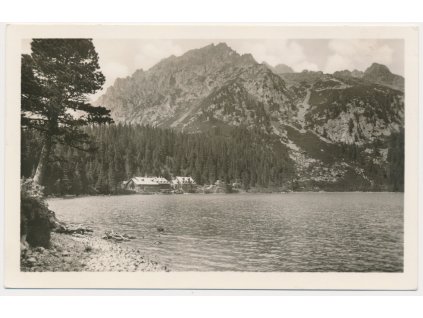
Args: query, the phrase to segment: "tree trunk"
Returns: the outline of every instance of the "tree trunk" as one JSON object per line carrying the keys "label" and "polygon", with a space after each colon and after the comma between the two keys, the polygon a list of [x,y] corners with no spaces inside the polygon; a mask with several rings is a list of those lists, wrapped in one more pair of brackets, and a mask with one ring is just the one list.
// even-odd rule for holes
{"label": "tree trunk", "polygon": [[43,185],[44,180],[46,172],[46,170],[51,151],[52,145],[51,139],[47,137],[44,142],[39,161],[35,174],[33,178],[34,183],[38,184],[39,185]]}

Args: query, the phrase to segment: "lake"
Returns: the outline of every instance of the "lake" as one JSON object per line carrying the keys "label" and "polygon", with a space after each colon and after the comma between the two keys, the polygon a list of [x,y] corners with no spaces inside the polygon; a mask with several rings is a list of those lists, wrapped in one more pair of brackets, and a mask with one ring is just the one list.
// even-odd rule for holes
{"label": "lake", "polygon": [[[62,221],[74,223],[81,223],[92,226],[97,236],[109,230],[136,236],[134,240],[122,244],[139,249],[154,260],[169,266],[172,271],[222,271],[337,272],[401,272],[403,268],[403,193],[288,193],[284,194],[212,194],[100,196],[65,199],[49,199],[49,206]],[[158,232],[157,227],[163,227],[165,232]]]}

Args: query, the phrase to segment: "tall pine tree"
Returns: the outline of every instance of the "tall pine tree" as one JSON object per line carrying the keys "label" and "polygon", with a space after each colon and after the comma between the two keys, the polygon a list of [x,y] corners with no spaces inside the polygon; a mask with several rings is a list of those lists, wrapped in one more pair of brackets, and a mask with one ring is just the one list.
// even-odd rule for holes
{"label": "tall pine tree", "polygon": [[35,182],[42,185],[44,181],[46,169],[55,144],[61,144],[80,149],[89,150],[88,141],[88,135],[79,128],[91,123],[111,123],[110,111],[103,107],[94,107],[87,102],[87,96],[94,93],[101,88],[105,80],[98,63],[98,56],[91,39],[34,39],[31,43],[31,55],[22,55],[21,82],[21,124],[24,129],[34,129],[40,132],[43,140],[41,153],[34,177]]}

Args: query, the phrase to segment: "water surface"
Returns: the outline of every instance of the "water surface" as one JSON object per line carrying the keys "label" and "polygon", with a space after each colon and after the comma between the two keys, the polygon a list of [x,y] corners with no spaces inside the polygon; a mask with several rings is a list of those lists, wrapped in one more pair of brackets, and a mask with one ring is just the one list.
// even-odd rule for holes
{"label": "water surface", "polygon": [[[92,226],[98,235],[109,229],[136,236],[135,240],[123,243],[144,251],[149,256],[176,271],[293,271],[302,272],[317,271],[392,272],[403,271],[403,193],[290,193],[286,194],[217,194],[100,196],[69,199],[49,199],[49,207],[65,222],[82,223]],[[165,232],[158,232],[156,227],[163,227]]]}

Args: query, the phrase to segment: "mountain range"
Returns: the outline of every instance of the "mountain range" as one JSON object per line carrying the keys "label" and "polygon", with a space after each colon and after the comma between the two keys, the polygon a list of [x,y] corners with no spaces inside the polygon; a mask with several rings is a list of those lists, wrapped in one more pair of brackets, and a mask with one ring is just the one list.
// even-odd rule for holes
{"label": "mountain range", "polygon": [[392,157],[394,153],[401,153],[401,145],[393,144],[392,139],[402,133],[404,125],[404,78],[391,72],[385,65],[374,63],[363,72],[346,70],[328,74],[310,71],[294,72],[289,66],[282,64],[273,67],[265,63],[258,63],[251,54],[239,54],[223,42],[188,51],[179,57],[171,56],[161,61],[148,70],[137,70],[132,76],[117,79],[95,103],[109,108],[115,121],[119,123],[147,125],[162,128],[168,128],[188,134],[238,127],[256,129],[279,138],[295,164],[300,188],[313,190],[326,189],[337,189],[342,184],[347,184],[346,190],[391,190],[387,180],[392,176]]}

